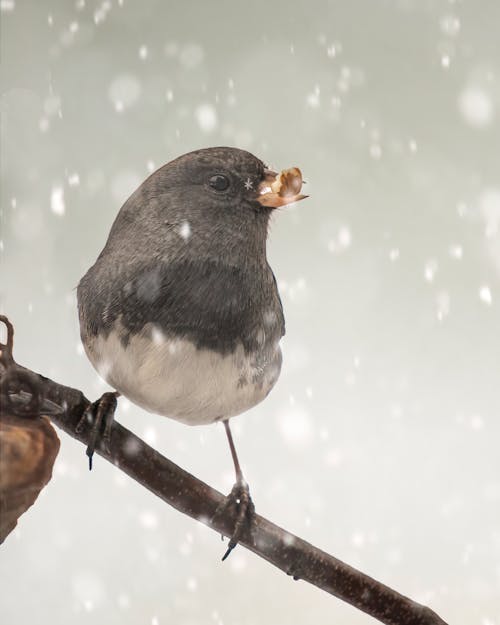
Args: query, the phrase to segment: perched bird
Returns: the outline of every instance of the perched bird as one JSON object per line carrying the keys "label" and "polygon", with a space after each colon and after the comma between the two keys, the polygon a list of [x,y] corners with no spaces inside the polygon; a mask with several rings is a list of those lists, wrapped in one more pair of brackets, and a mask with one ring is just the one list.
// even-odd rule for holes
{"label": "perched bird", "polygon": [[[224,421],[236,472],[236,483],[232,493],[240,505],[238,526],[230,543],[231,549],[236,543],[250,500],[231,436],[228,420],[261,402],[276,383],[280,372],[282,357],[279,342],[285,331],[283,312],[275,278],[266,258],[266,243],[269,219],[273,209],[305,198],[300,193],[302,183],[301,170],[294,168],[277,173],[267,169],[263,162],[248,152],[231,147],[214,147],[188,153],[166,164],[146,179],[123,205],[112,227],[105,246],[95,263],[80,281],[77,292],[82,343],[90,360],[99,373],[116,391],[150,412],[169,417],[190,425],[198,425]],[[91,459],[102,418],[114,412],[116,398],[109,393],[94,405],[95,419],[94,436],[87,452]]]}

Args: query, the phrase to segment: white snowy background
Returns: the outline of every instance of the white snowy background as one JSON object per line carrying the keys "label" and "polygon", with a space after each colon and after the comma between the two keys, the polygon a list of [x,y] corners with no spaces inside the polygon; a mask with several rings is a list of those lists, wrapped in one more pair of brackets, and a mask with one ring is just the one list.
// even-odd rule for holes
{"label": "white snowy background", "polygon": [[[268,254],[280,286],[287,322],[283,371],[277,387],[263,404],[232,422],[239,451],[258,512],[413,598],[429,604],[451,624],[500,625],[500,36],[500,6],[497,0],[351,0],[276,2],[121,0],[1,0],[2,85],[1,308],[15,323],[17,360],[95,398],[105,389],[82,352],[75,306],[75,285],[101,249],[115,215],[128,194],[155,168],[190,149],[221,144],[246,148],[276,167],[301,166],[311,198],[276,215],[271,231]],[[51,483],[0,550],[0,614],[3,624],[246,625],[266,623],[367,625],[374,620],[319,590],[291,579],[241,547],[222,565],[224,545],[216,534],[172,509],[98,457],[89,474],[83,447],[61,432],[62,446]],[[222,426],[191,428],[148,414],[121,399],[117,418],[177,463],[219,489],[228,491],[234,477]]]}

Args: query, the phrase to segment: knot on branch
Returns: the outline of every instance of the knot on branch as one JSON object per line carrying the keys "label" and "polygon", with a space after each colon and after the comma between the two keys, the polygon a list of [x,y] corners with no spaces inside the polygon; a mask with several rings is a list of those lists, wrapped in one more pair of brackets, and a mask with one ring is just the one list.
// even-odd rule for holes
{"label": "knot on branch", "polygon": [[0,343],[0,410],[5,413],[10,413],[23,418],[35,418],[39,416],[44,392],[40,376],[17,364],[13,356],[14,334],[14,327],[6,316],[0,314],[0,320],[7,328],[7,338],[5,343]]}

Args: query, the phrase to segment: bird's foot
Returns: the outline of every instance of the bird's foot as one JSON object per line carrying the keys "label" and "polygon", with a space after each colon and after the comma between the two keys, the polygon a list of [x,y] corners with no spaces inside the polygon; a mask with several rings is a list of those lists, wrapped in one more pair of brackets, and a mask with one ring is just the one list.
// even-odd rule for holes
{"label": "bird's foot", "polygon": [[226,560],[232,551],[237,546],[243,530],[246,524],[251,524],[255,513],[255,507],[251,498],[248,484],[243,480],[235,483],[230,493],[215,515],[226,513],[225,512],[232,509],[237,509],[237,515],[234,529],[229,541],[228,547],[221,561]]}
{"label": "bird's foot", "polygon": [[97,400],[88,406],[76,427],[76,432],[81,431],[86,424],[92,424],[89,436],[86,452],[89,463],[89,470],[92,470],[93,457],[96,447],[102,444],[105,450],[109,452],[110,441],[111,437],[111,430],[114,420],[114,414],[116,409],[119,393],[115,392],[106,392]]}

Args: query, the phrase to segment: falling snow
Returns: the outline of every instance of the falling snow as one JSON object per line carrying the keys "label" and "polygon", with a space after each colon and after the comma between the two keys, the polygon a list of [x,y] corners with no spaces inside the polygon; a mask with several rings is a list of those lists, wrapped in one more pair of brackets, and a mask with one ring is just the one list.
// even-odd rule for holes
{"label": "falling snow", "polygon": [[0,11],[6,13],[14,11],[15,7],[15,0],[0,0]]}
{"label": "falling snow", "polygon": [[479,294],[480,300],[486,304],[487,305],[491,305],[493,301],[492,293],[490,287],[486,285],[482,285],[479,290]]}
{"label": "falling snow", "polygon": [[159,524],[159,520],[155,513],[145,510],[140,515],[140,523],[145,529],[152,530],[157,528]]}
{"label": "falling snow", "polygon": [[328,250],[333,253],[339,254],[347,250],[351,246],[352,242],[352,235],[351,231],[349,227],[345,225],[340,226],[335,236],[328,241]]}
{"label": "falling snow", "polygon": [[191,231],[191,227],[189,222],[187,221],[183,221],[180,226],[179,229],[179,233],[182,238],[187,241],[190,237],[192,232]]}
{"label": "falling snow", "polygon": [[69,186],[78,186],[80,183],[80,179],[79,174],[75,172],[75,173],[70,174],[67,179],[68,181]]}
{"label": "falling snow", "polygon": [[441,18],[440,23],[440,27],[443,33],[451,37],[456,37],[460,32],[461,25],[458,17],[454,15],[446,15]]}
{"label": "falling snow", "polygon": [[458,105],[460,111],[465,121],[473,127],[482,128],[487,126],[492,122],[494,113],[493,103],[489,94],[483,88],[476,86],[471,86],[464,89],[459,96]]}
{"label": "falling snow", "polygon": [[280,417],[279,422],[279,428],[285,441],[291,449],[296,450],[304,449],[310,444],[313,434],[313,429],[310,419],[305,411],[294,405],[289,410]]}
{"label": "falling snow", "polygon": [[214,131],[217,126],[217,114],[215,109],[212,105],[208,104],[203,104],[196,108],[195,113],[195,117],[198,124],[201,130],[206,133],[210,133]]}
{"label": "falling snow", "polygon": [[316,85],[311,93],[308,94],[306,100],[307,104],[309,107],[314,109],[319,107],[320,105],[320,89],[319,85]]}
{"label": "falling snow", "polygon": [[400,255],[400,251],[398,248],[394,248],[389,251],[389,259],[393,262],[399,259]]}
{"label": "falling snow", "polygon": [[60,186],[56,186],[52,188],[50,204],[52,212],[56,215],[63,216],[65,212],[64,189]]}
{"label": "falling snow", "polygon": [[435,259],[431,259],[426,262],[424,270],[424,277],[427,282],[433,282],[435,278],[436,273],[438,269],[438,264]]}
{"label": "falling snow", "polygon": [[453,245],[449,247],[449,255],[453,258],[458,260],[462,259],[463,255],[463,249],[461,245]]}
{"label": "falling snow", "polygon": [[[244,147],[275,168],[301,167],[309,200],[272,212],[267,259],[276,276],[286,319],[281,377],[265,401],[231,422],[243,468],[258,512],[342,557],[359,568],[397,580],[397,590],[433,605],[447,621],[499,625],[497,579],[500,543],[493,521],[500,517],[498,360],[500,265],[500,179],[498,171],[500,59],[495,52],[500,11],[494,1],[486,12],[460,0],[384,2],[383,18],[376,3],[336,3],[295,3],[291,19],[263,2],[227,4],[224,11],[178,3],[90,0],[44,3],[0,0],[2,27],[2,176],[0,309],[15,319],[20,363],[24,352],[43,374],[80,388],[92,400],[110,388],[89,365],[79,334],[74,286],[96,259],[119,208],[150,174],[184,152],[214,144]],[[271,602],[298,625],[338,618],[325,606],[291,590],[293,583],[269,584],[260,562],[239,546],[222,567],[213,566],[227,544],[202,524],[181,516],[100,457],[89,475],[83,446],[65,437],[46,495],[22,519],[0,562],[3,590],[2,615],[7,622],[19,621],[19,605],[27,622],[133,621],[150,624],[268,622]],[[143,411],[122,395],[116,418],[158,451],[220,491],[229,492],[235,477],[221,424],[193,429]],[[205,236],[197,218],[178,213],[156,247],[134,227],[145,252],[168,258],[168,240],[188,254]],[[183,358],[182,346],[154,323],[148,326],[151,347]],[[278,320],[275,311],[266,311],[255,337],[261,339]],[[152,273],[135,293],[158,294],[158,274]],[[415,526],[433,561],[432,568],[415,545]],[[252,171],[239,178],[238,191],[255,189]],[[138,445],[132,437],[125,444],[124,454],[137,459]],[[345,625],[364,618],[346,608]],[[165,189],[159,188],[154,206],[161,206]],[[148,225],[145,215],[133,214],[139,226]],[[249,601],[248,588],[263,601]],[[132,262],[124,245],[122,263]],[[22,582],[10,572],[22,569]]]}

